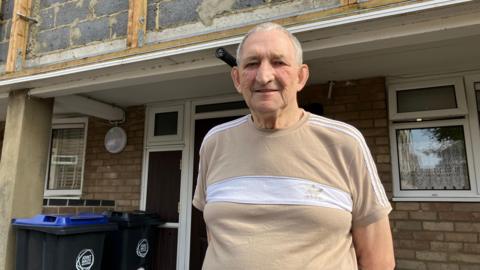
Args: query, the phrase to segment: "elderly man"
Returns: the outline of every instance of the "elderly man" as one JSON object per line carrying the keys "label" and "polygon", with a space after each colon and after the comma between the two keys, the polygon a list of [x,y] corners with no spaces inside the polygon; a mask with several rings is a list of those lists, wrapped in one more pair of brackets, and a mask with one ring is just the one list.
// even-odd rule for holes
{"label": "elderly man", "polygon": [[301,46],[297,39],[285,29],[277,24],[265,23],[254,28],[245,36],[237,51],[237,67],[233,68],[231,75],[237,91],[242,94],[252,114],[213,128],[204,138],[200,152],[199,177],[193,201],[194,206],[203,212],[206,224],[209,244],[202,269],[243,269],[254,270],[258,269],[379,270],[393,269],[394,265],[392,241],[388,218],[391,208],[376,171],[375,165],[363,137],[358,130],[344,123],[314,115],[299,108],[296,95],[305,85],[309,76],[308,66],[302,63],[302,53]]}

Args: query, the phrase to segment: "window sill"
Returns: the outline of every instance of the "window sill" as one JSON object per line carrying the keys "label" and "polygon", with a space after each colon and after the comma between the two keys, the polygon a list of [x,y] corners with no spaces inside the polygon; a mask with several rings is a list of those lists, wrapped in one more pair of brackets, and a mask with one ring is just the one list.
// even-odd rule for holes
{"label": "window sill", "polygon": [[478,197],[394,197],[393,196],[392,201],[397,202],[480,202],[480,196]]}

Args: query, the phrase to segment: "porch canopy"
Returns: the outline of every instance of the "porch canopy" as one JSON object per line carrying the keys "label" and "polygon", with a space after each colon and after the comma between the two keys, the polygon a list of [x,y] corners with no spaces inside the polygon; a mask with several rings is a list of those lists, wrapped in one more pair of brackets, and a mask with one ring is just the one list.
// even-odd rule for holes
{"label": "porch canopy", "polygon": [[[423,3],[370,12],[288,27],[303,43],[305,61],[311,69],[310,85],[332,81],[382,76],[392,79],[448,74],[463,73],[480,69],[478,44],[480,44],[480,3],[476,1],[429,1]],[[110,120],[120,117],[119,108],[168,100],[214,96],[236,93],[229,75],[230,67],[214,57],[214,50],[221,45],[233,54],[241,37],[230,38],[123,58],[104,62],[74,67],[0,81],[0,120],[4,122],[9,90],[28,89],[31,96],[44,98],[55,97],[54,115],[71,114],[91,115]],[[80,106],[68,106],[74,103]]]}

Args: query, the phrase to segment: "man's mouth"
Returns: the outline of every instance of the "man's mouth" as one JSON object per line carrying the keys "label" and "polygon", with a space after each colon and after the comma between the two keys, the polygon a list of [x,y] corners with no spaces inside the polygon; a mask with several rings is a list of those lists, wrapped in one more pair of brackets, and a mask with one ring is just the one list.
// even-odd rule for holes
{"label": "man's mouth", "polygon": [[275,92],[280,90],[274,89],[254,89],[253,92],[258,93],[262,93]]}

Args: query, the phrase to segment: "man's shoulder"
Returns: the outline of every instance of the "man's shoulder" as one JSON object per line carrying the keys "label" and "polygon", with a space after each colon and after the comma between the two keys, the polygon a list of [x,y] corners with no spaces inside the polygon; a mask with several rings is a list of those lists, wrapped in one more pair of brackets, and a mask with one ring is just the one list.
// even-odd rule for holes
{"label": "man's shoulder", "polygon": [[218,138],[218,136],[234,129],[237,128],[241,127],[248,122],[248,119],[249,115],[244,116],[218,125],[210,129],[205,136],[203,140],[203,144],[204,143],[214,138]]}
{"label": "man's shoulder", "polygon": [[358,129],[351,125],[341,121],[335,120],[314,114],[310,114],[308,121],[309,126],[311,127],[313,131],[319,134],[319,136],[324,136],[331,137],[336,140],[342,140],[346,143],[349,142],[353,144],[363,143],[364,137]]}

